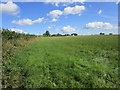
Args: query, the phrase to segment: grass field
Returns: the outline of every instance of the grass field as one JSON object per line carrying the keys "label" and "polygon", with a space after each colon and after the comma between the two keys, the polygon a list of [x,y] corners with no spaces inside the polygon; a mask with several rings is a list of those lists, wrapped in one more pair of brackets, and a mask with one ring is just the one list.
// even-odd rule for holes
{"label": "grass field", "polygon": [[118,58],[118,36],[99,36],[95,35],[97,36],[80,36],[60,37],[44,37],[39,39],[39,40],[19,49],[11,58],[11,63],[10,67],[12,71],[11,70],[10,75],[11,81],[9,82],[13,88],[19,86],[17,87],[36,88],[41,88],[45,87],[50,88],[68,88],[66,87],[73,88],[114,88],[118,87]]}

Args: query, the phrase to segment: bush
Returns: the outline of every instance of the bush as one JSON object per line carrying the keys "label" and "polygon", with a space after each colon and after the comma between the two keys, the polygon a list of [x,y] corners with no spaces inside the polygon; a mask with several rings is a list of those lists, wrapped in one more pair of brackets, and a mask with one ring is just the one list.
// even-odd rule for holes
{"label": "bush", "polygon": [[[17,48],[21,47],[27,44],[28,41],[35,38],[36,36],[34,35],[21,33],[17,33],[13,31],[11,31],[7,29],[2,29],[1,31],[0,29],[2,36],[2,60],[3,58],[2,64],[3,62],[2,67],[2,76],[3,74],[2,80],[2,84],[3,88],[6,88],[16,85],[16,87],[20,87],[23,85],[19,83],[20,84],[16,84],[12,85],[11,83],[15,83],[13,82],[15,78],[14,79],[12,74],[11,76],[11,73],[13,68],[11,66],[12,62],[11,64],[11,60],[10,60],[13,55],[14,55],[15,51],[16,49],[17,51]],[[22,83],[24,79],[22,77],[21,80],[15,80],[18,81],[22,81]],[[18,79],[20,79],[19,76]]]}

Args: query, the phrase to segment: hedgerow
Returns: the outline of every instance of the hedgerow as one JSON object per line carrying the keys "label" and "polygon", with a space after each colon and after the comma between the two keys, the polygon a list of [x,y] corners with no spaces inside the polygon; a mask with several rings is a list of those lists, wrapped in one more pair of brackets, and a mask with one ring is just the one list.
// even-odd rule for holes
{"label": "hedgerow", "polygon": [[[18,33],[14,31],[10,31],[9,29],[3,29],[1,30],[2,44],[2,84],[3,88],[7,88],[11,87],[11,83],[13,82],[14,77],[12,77],[11,73],[12,69],[11,64],[12,64],[10,58],[14,55],[16,50],[17,50],[21,47],[25,46],[30,40],[36,38],[36,35],[27,34],[23,33]],[[19,79],[19,78],[18,76],[18,81],[20,81],[24,79]],[[17,80],[16,78],[15,80]]]}

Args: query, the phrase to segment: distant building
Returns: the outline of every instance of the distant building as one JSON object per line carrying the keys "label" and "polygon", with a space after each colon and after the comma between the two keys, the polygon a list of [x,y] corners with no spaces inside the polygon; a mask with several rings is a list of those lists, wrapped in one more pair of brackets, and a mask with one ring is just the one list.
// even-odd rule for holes
{"label": "distant building", "polygon": [[77,36],[77,34],[76,33],[72,33],[71,36]]}
{"label": "distant building", "polygon": [[54,34],[51,36],[62,36],[62,35],[58,33],[59,34]]}

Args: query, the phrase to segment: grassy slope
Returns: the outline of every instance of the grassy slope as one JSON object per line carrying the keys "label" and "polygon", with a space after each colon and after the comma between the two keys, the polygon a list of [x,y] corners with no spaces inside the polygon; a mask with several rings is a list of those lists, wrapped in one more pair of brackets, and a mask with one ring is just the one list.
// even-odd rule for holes
{"label": "grassy slope", "polygon": [[102,88],[109,87],[113,88],[117,87],[118,81],[118,76],[117,78],[118,72],[118,56],[117,58],[118,50],[118,40],[117,36],[79,36],[77,37],[61,37],[41,38],[40,40],[33,43],[27,46],[22,48],[18,51],[16,53],[11,59],[12,66],[10,67],[14,70],[11,73],[15,79],[11,84],[14,87],[16,87],[15,84],[19,84],[24,82],[19,82],[19,79],[23,77],[24,75],[26,81],[23,85],[23,86],[31,88],[36,87],[34,88],[41,87],[56,87],[54,88],[63,87],[77,87],[84,88],[93,87],[93,88],[97,87]]}

